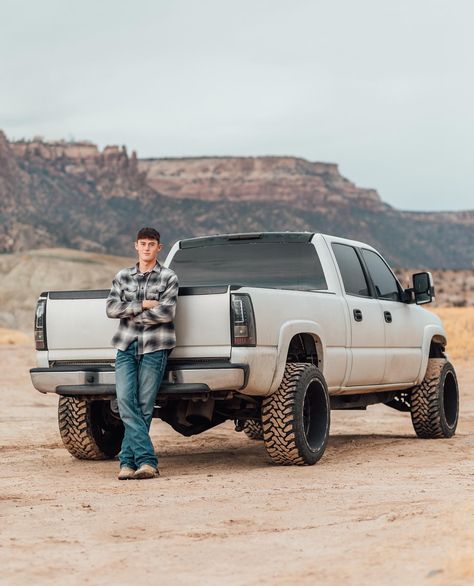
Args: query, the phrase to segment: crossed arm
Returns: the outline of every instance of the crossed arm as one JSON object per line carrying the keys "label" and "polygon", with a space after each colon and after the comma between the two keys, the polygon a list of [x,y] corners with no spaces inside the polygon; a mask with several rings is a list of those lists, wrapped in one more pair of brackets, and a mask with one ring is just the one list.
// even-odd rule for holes
{"label": "crossed arm", "polygon": [[106,312],[108,317],[113,318],[121,318],[132,319],[136,324],[143,325],[151,325],[170,322],[174,320],[179,286],[177,277],[173,275],[168,280],[159,302],[150,300],[129,302],[121,300],[121,289],[119,283],[115,278],[112,283],[112,287],[106,302]]}

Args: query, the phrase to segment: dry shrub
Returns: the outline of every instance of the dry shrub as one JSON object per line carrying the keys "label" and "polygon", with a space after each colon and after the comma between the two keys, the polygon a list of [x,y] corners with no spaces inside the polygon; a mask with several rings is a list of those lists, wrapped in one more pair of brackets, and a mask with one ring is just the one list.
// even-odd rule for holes
{"label": "dry shrub", "polygon": [[474,339],[474,307],[441,307],[430,309],[431,311],[440,317],[446,330],[448,343],[446,349],[452,361],[473,359],[474,355],[473,343]]}

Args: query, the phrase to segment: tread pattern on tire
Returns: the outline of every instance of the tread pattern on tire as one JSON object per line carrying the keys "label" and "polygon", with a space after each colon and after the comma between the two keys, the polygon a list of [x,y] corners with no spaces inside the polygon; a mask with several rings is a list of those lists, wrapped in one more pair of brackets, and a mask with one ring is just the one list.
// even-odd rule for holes
{"label": "tread pattern on tire", "polygon": [[262,407],[262,423],[266,450],[271,459],[278,464],[289,465],[305,465],[306,463],[299,453],[295,443],[296,439],[293,427],[295,395],[295,389],[301,375],[308,365],[304,363],[287,363],[282,381],[276,392],[264,399]]}
{"label": "tread pattern on tire", "polygon": [[255,440],[260,440],[260,441],[264,439],[263,428],[261,421],[251,420],[246,420],[243,429],[248,438]]}
{"label": "tread pattern on tire", "polygon": [[413,388],[411,395],[411,415],[413,426],[417,435],[421,438],[439,438],[446,437],[441,424],[440,415],[440,398],[439,385],[441,373],[445,365],[449,364],[445,358],[433,358],[428,360],[428,367],[424,379],[421,384]]}
{"label": "tread pattern on tire", "polygon": [[91,425],[91,406],[89,401],[78,399],[74,397],[66,397],[62,396],[59,398],[58,411],[58,419],[60,434],[64,445],[69,452],[78,459],[97,460],[110,459],[98,446],[92,434]]}

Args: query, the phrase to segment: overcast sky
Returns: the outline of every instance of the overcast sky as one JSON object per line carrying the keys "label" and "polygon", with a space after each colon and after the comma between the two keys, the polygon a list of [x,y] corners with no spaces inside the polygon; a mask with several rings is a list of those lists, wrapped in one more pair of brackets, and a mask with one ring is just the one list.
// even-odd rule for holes
{"label": "overcast sky", "polygon": [[68,0],[0,0],[0,126],[11,139],[41,135],[48,139],[89,139],[101,145],[122,143],[142,157],[220,155],[296,155],[310,160],[337,162],[342,173],[360,186],[376,188],[384,200],[398,208],[421,210],[474,208],[472,179],[474,123],[474,0],[167,0]]}

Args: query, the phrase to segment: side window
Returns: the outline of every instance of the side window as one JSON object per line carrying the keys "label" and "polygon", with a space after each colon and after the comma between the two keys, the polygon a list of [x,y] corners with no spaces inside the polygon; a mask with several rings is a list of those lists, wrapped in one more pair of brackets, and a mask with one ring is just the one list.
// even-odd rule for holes
{"label": "side window", "polygon": [[378,297],[389,300],[400,301],[400,291],[396,279],[386,264],[380,256],[372,251],[366,249],[362,249],[362,254],[375,287],[376,292]]}
{"label": "side window", "polygon": [[347,294],[352,295],[365,296],[370,297],[368,286],[363,270],[356,252],[353,247],[346,245],[333,242],[332,246],[343,281],[344,287]]}

